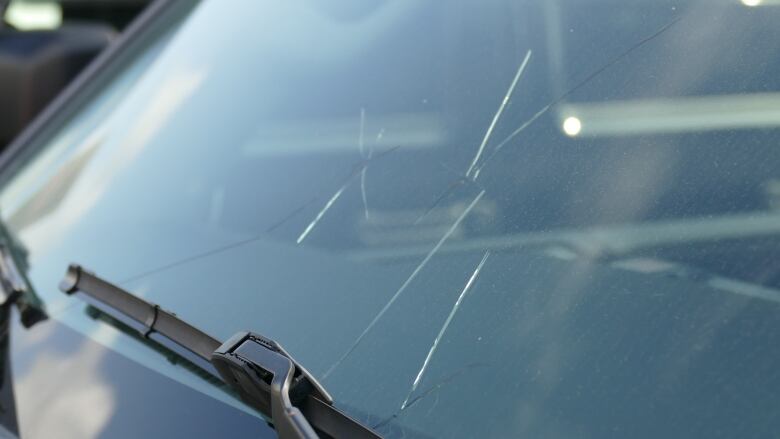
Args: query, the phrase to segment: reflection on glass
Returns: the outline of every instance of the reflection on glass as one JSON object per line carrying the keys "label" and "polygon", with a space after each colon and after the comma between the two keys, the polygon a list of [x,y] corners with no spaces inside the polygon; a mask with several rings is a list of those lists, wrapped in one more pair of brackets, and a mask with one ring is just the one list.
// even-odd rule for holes
{"label": "reflection on glass", "polygon": [[[733,1],[455,1],[446,3],[406,1],[235,1],[230,7],[216,1],[203,3],[122,93],[106,88],[109,105],[90,107],[56,133],[0,192],[5,214],[30,252],[30,279],[49,303],[66,300],[53,290],[68,263],[77,262],[171,310],[221,339],[248,328],[278,340],[312,371],[355,416],[381,423],[391,437],[394,426],[440,437],[515,436],[640,437],[757,436],[780,428],[772,408],[780,404],[777,343],[780,289],[780,218],[776,185],[780,177],[780,33],[778,8],[749,9]],[[450,319],[459,296],[486,251],[491,255]],[[490,422],[460,425],[478,415]],[[144,351],[115,348],[135,357]]]}
{"label": "reflection on glass", "polygon": [[563,129],[565,133],[569,136],[573,137],[578,135],[582,128],[582,124],[579,118],[575,117],[567,117],[563,123]]}

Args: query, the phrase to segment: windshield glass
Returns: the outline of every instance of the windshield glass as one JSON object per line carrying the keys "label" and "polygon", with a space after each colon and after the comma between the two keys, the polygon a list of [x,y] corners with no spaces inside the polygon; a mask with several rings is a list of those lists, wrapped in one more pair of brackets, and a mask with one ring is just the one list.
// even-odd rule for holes
{"label": "windshield glass", "polygon": [[[777,263],[780,220],[780,56],[780,3],[773,0],[454,0],[446,3],[414,0],[262,1],[203,1],[145,43],[146,50],[120,55],[87,97],[70,105],[67,120],[56,122],[5,168],[0,196],[1,216],[27,253],[30,279],[52,316],[92,334],[82,307],[55,290],[69,262],[77,263],[170,310],[222,340],[246,328],[277,340],[327,387],[339,406],[385,435],[555,437],[770,436],[779,430],[780,378],[780,267]],[[159,368],[151,353],[128,349],[130,357]],[[124,338],[102,340],[121,352]],[[186,381],[184,369],[172,375]]]}

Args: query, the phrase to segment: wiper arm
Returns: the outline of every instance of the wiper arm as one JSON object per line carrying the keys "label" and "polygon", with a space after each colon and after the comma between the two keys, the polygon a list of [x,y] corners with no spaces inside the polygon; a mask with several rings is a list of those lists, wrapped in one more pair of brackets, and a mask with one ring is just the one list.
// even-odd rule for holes
{"label": "wiper arm", "polygon": [[19,312],[21,321],[24,327],[29,328],[47,318],[43,305],[25,276],[26,266],[26,252],[14,240],[4,224],[0,220],[0,307],[8,306],[12,304],[16,305]]}
{"label": "wiper arm", "polygon": [[[239,394],[246,403],[271,419],[281,439],[305,439],[321,437],[380,438],[377,434],[332,406],[332,399],[323,386],[276,342],[260,335],[247,332],[238,333],[223,343],[158,306],[146,301],[75,265],[70,265],[59,289],[68,294],[82,293],[91,305],[108,315],[123,321],[129,321],[145,337],[170,348],[170,344],[185,349],[202,363],[206,363],[204,369],[219,378]],[[157,335],[167,339],[170,343],[160,342]]]}

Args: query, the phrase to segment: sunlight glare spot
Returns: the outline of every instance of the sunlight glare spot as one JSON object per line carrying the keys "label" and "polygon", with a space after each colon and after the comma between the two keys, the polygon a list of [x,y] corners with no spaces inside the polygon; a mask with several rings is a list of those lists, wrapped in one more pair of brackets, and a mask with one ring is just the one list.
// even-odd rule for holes
{"label": "sunlight glare spot", "polygon": [[573,116],[565,119],[562,126],[563,130],[567,135],[572,137],[576,136],[581,132],[582,126],[581,120]]}

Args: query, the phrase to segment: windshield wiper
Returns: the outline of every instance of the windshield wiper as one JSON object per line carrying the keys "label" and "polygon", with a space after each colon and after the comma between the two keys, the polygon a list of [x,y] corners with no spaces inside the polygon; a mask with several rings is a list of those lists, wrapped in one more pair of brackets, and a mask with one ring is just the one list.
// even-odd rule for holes
{"label": "windshield wiper", "polygon": [[195,364],[221,380],[241,396],[243,401],[271,420],[281,439],[304,439],[322,437],[379,438],[377,434],[332,406],[332,397],[310,373],[293,359],[278,343],[260,335],[248,332],[240,332],[223,343],[167,311],[132,294],[76,265],[70,265],[59,287],[62,291],[70,295],[77,293],[94,307],[136,329],[142,336],[178,353],[183,348]]}
{"label": "windshield wiper", "polygon": [[16,306],[19,312],[21,322],[25,328],[29,328],[37,323],[47,319],[43,304],[36,294],[25,275],[26,269],[26,251],[14,240],[4,224],[0,220],[0,306],[4,307],[12,304]]}

